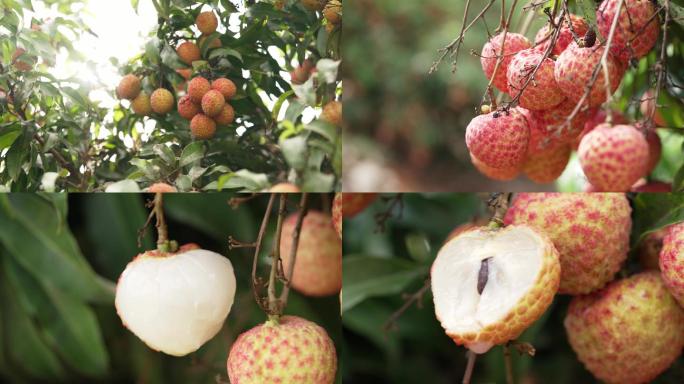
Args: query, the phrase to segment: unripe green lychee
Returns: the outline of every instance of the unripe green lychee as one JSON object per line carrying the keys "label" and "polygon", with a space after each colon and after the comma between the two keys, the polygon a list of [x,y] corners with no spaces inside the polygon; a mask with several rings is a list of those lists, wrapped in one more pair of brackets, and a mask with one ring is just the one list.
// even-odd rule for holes
{"label": "unripe green lychee", "polygon": [[216,116],[214,118],[217,124],[221,126],[227,126],[231,124],[235,121],[235,110],[230,104],[226,103],[223,107],[220,113]]}
{"label": "unripe green lychee", "polygon": [[[574,41],[573,32],[580,38],[586,34],[589,28],[588,24],[583,18],[573,14],[569,14],[572,25],[572,31],[569,25],[567,18],[563,18],[563,22],[555,45],[552,51],[552,54],[558,56],[567,48],[570,43]],[[538,32],[535,39],[535,49],[543,53],[546,51],[552,39],[552,31],[549,30],[549,25],[545,24]],[[558,19],[555,23],[558,24]]]}
{"label": "unripe green lychee", "polygon": [[279,319],[272,319],[240,335],[231,348],[227,362],[228,375],[231,383],[238,384],[251,384],[274,383],[291,384],[306,383],[329,384],[334,383],[337,367],[337,356],[334,344],[324,329],[312,322],[295,316],[284,316]]}
{"label": "unripe green lychee", "polygon": [[551,183],[559,178],[566,168],[569,162],[571,154],[571,150],[569,144],[565,144],[558,147],[551,147],[528,156],[523,167],[523,171],[529,179],[538,184],[546,184]]}
{"label": "unripe green lychee", "polygon": [[615,281],[605,288],[590,295],[575,297],[570,304],[565,321],[565,326],[570,344],[580,360],[593,375],[606,383],[635,384],[650,382],[669,367],[681,354],[684,343],[684,313],[667,290],[657,271],[650,271],[638,274],[623,280]]}
{"label": "unripe green lychee", "polygon": [[576,295],[589,293],[600,288],[613,279],[627,257],[631,225],[631,208],[625,195],[608,193],[580,194],[556,193],[524,193],[518,195],[505,216],[504,223],[517,225],[524,224],[529,225],[543,232],[550,237],[560,254],[561,270],[561,279],[559,293]]}
{"label": "unripe green lychee", "polygon": [[211,139],[215,136],[217,128],[215,121],[209,117],[205,115],[200,113],[195,116],[192,120],[190,126],[192,135],[194,139],[201,140],[207,140]]}
{"label": "unripe green lychee", "polygon": [[174,97],[172,93],[166,89],[162,88],[159,88],[152,93],[151,98],[151,107],[154,112],[161,115],[164,115],[172,111],[175,103]]}
{"label": "unripe green lychee", "polygon": [[[317,297],[328,296],[336,294],[340,291],[342,283],[342,247],[340,239],[333,226],[331,216],[315,211],[309,211],[303,222],[291,284],[293,288],[305,295]],[[289,268],[292,260],[290,255],[293,242],[293,234],[295,230],[298,215],[294,214],[287,218],[283,226],[280,249],[280,254],[286,272]]]}
{"label": "unripe green lychee", "polygon": [[508,67],[515,53],[526,49],[531,48],[531,44],[525,36],[515,33],[506,33],[505,40],[505,46],[502,54],[502,45],[504,34],[500,33],[492,38],[484,45],[481,56],[481,64],[487,79],[491,80],[495,69],[498,58],[502,56],[502,61],[498,68],[494,78],[493,85],[503,92],[508,93],[508,86],[507,75]]}
{"label": "unripe green lychee", "polygon": [[670,292],[682,307],[684,307],[684,222],[668,227],[665,237],[663,239],[663,247],[661,251],[659,265],[662,272],[662,277]]}
{"label": "unripe green lychee", "polygon": [[[559,104],[565,100],[565,96],[556,83],[554,75],[555,62],[549,58],[544,59],[543,53],[531,48],[519,52],[513,57],[509,64],[507,73],[508,91],[512,97],[516,97],[520,94],[519,103],[521,107],[532,110],[541,110],[550,109]],[[536,72],[532,78],[533,73],[537,67],[539,67]]]}
{"label": "unripe green lychee", "polygon": [[342,113],[343,107],[342,103],[338,101],[332,101],[324,106],[323,111],[321,115],[321,119],[333,125],[341,126],[343,122],[343,117]]}
{"label": "unripe green lychee", "polygon": [[484,164],[491,168],[506,169],[521,166],[527,153],[530,131],[527,118],[515,107],[509,111],[499,111],[475,117],[468,126],[466,132],[466,144],[472,155]]}
{"label": "unripe green lychee", "polygon": [[210,90],[203,96],[202,101],[202,109],[206,115],[210,117],[214,117],[220,114],[223,109],[225,105],[225,100],[223,96],[220,92],[214,90]]}
{"label": "unripe green lychee", "polygon": [[199,48],[195,43],[191,42],[183,42],[177,49],[177,53],[181,61],[186,64],[191,66],[193,62],[201,60],[201,52]]}
{"label": "unripe green lychee", "polygon": [[204,96],[211,90],[211,85],[208,80],[203,77],[194,77],[188,84],[187,94],[188,94],[194,103],[201,104]]}
{"label": "unripe green lychee", "polygon": [[617,8],[620,2],[624,1],[620,14],[611,45],[611,53],[625,62],[633,58],[637,59],[646,55],[656,44],[661,26],[654,4],[650,1],[645,0],[604,0],[596,11],[596,18],[598,29],[602,36],[607,39],[617,12]]}
{"label": "unripe green lychee", "polygon": [[234,82],[226,78],[220,78],[213,81],[211,85],[211,88],[221,93],[226,101],[228,101],[235,97],[237,93],[237,88]]}
{"label": "unripe green lychee", "polygon": [[178,111],[180,116],[185,119],[191,121],[197,114],[201,113],[201,106],[193,102],[190,96],[185,96],[178,100]]}
{"label": "unripe green lychee", "polygon": [[218,24],[218,19],[212,11],[206,11],[208,12],[203,12],[198,15],[196,19],[196,25],[199,30],[202,34],[207,35],[213,34],[217,30]]}
{"label": "unripe green lychee", "polygon": [[123,77],[119,84],[117,88],[117,96],[121,99],[132,100],[136,98],[141,92],[141,79],[134,75],[130,74]]}
{"label": "unripe green lychee", "polygon": [[145,92],[141,92],[131,103],[131,107],[136,115],[141,116],[149,116],[152,112],[152,108],[150,102],[150,98]]}

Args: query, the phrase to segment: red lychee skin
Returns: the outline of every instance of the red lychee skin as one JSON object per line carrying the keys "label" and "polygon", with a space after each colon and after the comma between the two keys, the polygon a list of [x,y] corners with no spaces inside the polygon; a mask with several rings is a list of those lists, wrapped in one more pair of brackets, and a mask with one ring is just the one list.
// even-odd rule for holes
{"label": "red lychee skin", "polygon": [[224,97],[227,102],[236,96],[237,92],[237,88],[235,84],[231,80],[224,78],[220,78],[213,81],[211,85],[212,89],[220,92]]}
{"label": "red lychee skin", "polygon": [[491,38],[484,46],[482,51],[481,64],[487,79],[491,80],[499,57],[504,56],[494,78],[493,84],[501,91],[508,93],[508,85],[507,76],[508,66],[514,54],[520,51],[531,47],[531,43],[525,36],[515,33],[506,33],[505,40],[505,46],[503,51],[503,55],[501,55],[502,42],[504,41],[504,35],[501,33]]}
{"label": "red lychee skin", "polygon": [[[293,276],[291,283],[293,288],[304,295],[315,297],[322,297],[337,294],[342,288],[342,244],[333,224],[331,217],[320,212],[310,210],[304,220],[298,246]],[[294,214],[287,218],[283,226],[280,248],[280,254],[285,270],[288,271],[291,262],[290,253],[293,244],[292,237],[296,227],[298,215]]]}
{"label": "red lychee skin", "polygon": [[122,78],[118,87],[116,91],[118,97],[122,99],[133,100],[140,94],[141,90],[141,80],[136,76],[132,74],[128,74]]}
{"label": "red lychee skin", "polygon": [[176,188],[168,184],[164,183],[158,183],[149,187],[148,190],[149,193],[177,193],[178,191]]}
{"label": "red lychee skin", "polygon": [[[585,93],[585,87],[589,84],[596,66],[599,64],[605,48],[598,45],[593,47],[581,48],[574,41],[557,59],[554,73],[557,84],[567,98],[577,104]],[[605,74],[602,67],[586,101],[589,107],[599,106],[607,100]],[[622,65],[612,56],[608,55],[606,60],[608,69],[608,78],[610,85],[610,94],[614,93],[620,85],[624,72]]]}
{"label": "red lychee skin", "polygon": [[206,93],[202,99],[202,109],[207,116],[211,117],[215,117],[219,115],[222,111],[225,105],[225,99],[221,93],[215,90],[211,90]]}
{"label": "red lychee skin", "polygon": [[190,125],[193,138],[200,140],[207,140],[212,139],[215,135],[217,127],[215,121],[209,117],[205,115],[200,113],[195,116],[192,120]]}
{"label": "red lychee skin", "polygon": [[203,12],[198,15],[196,19],[196,25],[202,34],[207,35],[213,34],[217,30],[218,24],[218,20],[214,13],[210,11],[206,12]]}
{"label": "red lychee skin", "polygon": [[[653,130],[647,130],[646,135],[646,139],[648,144],[649,150],[649,157],[646,174],[650,174],[656,167],[660,161],[662,154],[662,142],[658,134]],[[637,127],[639,126],[637,123]]]}
{"label": "red lychee skin", "polygon": [[658,181],[653,182],[645,183],[638,183],[633,186],[631,191],[639,193],[669,193],[673,192],[672,184],[667,183]]}
{"label": "red lychee skin", "polygon": [[337,367],[337,357],[335,347],[325,329],[307,320],[293,316],[283,316],[277,321],[271,320],[240,335],[231,348],[227,362],[228,376],[232,384],[289,383],[334,384]]}
{"label": "red lychee skin", "polygon": [[179,100],[178,105],[178,111],[181,117],[187,120],[192,120],[195,116],[201,112],[201,107],[192,101],[191,96],[184,96]]}
{"label": "red lychee skin", "polygon": [[189,42],[183,42],[177,49],[177,53],[181,61],[188,65],[192,65],[193,62],[201,60],[201,52],[199,48],[195,43]]}
{"label": "red lychee skin", "polygon": [[560,177],[566,168],[569,162],[571,154],[570,146],[566,144],[559,147],[546,149],[528,157],[523,167],[523,171],[529,179],[538,184],[545,184],[552,183]]}
{"label": "red lychee skin", "polygon": [[520,175],[521,171],[521,167],[520,165],[507,168],[496,168],[490,167],[485,164],[479,160],[471,154],[471,161],[474,167],[481,173],[488,178],[497,181],[510,181],[516,179]]}
{"label": "red lychee skin", "polygon": [[531,138],[529,146],[531,154],[552,147],[572,142],[582,131],[589,115],[589,111],[584,111],[580,110],[571,121],[569,125],[565,126],[566,119],[570,116],[577,104],[567,99],[560,104],[552,109],[540,111],[530,111],[528,117],[531,133]]}
{"label": "red lychee skin", "polygon": [[663,117],[661,113],[661,108],[657,108],[657,103],[655,99],[655,94],[654,90],[650,89],[645,92],[641,98],[640,110],[643,117],[646,118],[650,118],[654,108],[656,108],[656,110],[653,116],[653,123],[658,127],[666,127],[667,123]]}
{"label": "red lychee skin", "polygon": [[[592,112],[589,113],[590,117],[585,123],[584,128],[582,132],[577,138],[572,141],[572,149],[577,150],[582,139],[587,134],[593,130],[599,125],[607,122],[607,111],[601,108],[599,108]],[[627,124],[628,121],[621,112],[617,111],[612,111],[612,124]]]}
{"label": "red lychee skin", "polygon": [[[527,120],[520,110],[516,108],[506,112],[501,111],[475,117],[466,128],[466,144],[472,155],[488,167],[497,168],[508,168],[520,166],[523,162],[527,152],[530,133],[530,129]],[[499,116],[494,118],[495,114]]]}
{"label": "red lychee skin", "polygon": [[663,279],[670,292],[675,298],[680,306],[684,307],[684,223],[680,223],[669,227],[663,240],[663,247],[661,251],[659,264]]}
{"label": "red lychee skin", "polygon": [[[515,97],[522,92],[519,99],[519,103],[521,107],[532,110],[542,110],[549,109],[561,103],[565,98],[564,94],[557,86],[554,75],[555,62],[548,58],[543,60],[543,54],[532,49],[527,49],[517,53],[509,63],[507,75],[508,83],[508,89],[511,96]],[[532,80],[528,80],[540,62],[542,63]]]}
{"label": "red lychee skin", "polygon": [[194,103],[201,104],[204,96],[211,90],[211,85],[208,80],[202,77],[195,77],[188,83],[188,87],[187,92]]}
{"label": "red lychee skin", "polygon": [[369,206],[377,200],[378,195],[374,193],[343,193],[342,196],[343,218],[352,218],[356,216],[365,210]]}
{"label": "red lychee skin", "polygon": [[151,106],[153,111],[158,114],[163,115],[167,114],[173,110],[174,102],[174,97],[172,93],[168,90],[163,88],[159,88],[153,92],[150,98]]}
{"label": "red lychee skin", "polygon": [[226,103],[223,107],[220,113],[216,116],[214,118],[217,124],[223,126],[227,126],[231,124],[235,121],[235,112],[232,106]]}
{"label": "red lychee skin", "polygon": [[343,223],[343,197],[341,193],[337,193],[333,201],[332,212],[332,218],[333,224],[341,240],[342,239]]}
{"label": "red lychee skin", "polygon": [[607,124],[602,124],[584,137],[581,142],[578,151],[579,159],[584,173],[591,184],[600,191],[609,192],[627,192],[642,177],[646,174],[649,158],[649,147],[644,135],[631,125],[623,125],[611,126]]}
{"label": "red lychee skin", "polygon": [[612,24],[617,12],[617,8],[620,2],[624,1],[621,10],[618,23],[611,44],[611,53],[624,62],[628,62],[632,58],[640,58],[646,55],[655,45],[659,36],[660,24],[658,17],[654,16],[656,9],[651,1],[643,0],[606,0],[601,3],[596,13],[598,30],[607,41]]}
{"label": "red lychee skin", "polygon": [[[567,18],[564,17],[562,27],[555,45],[552,51],[552,54],[558,56],[574,41],[573,35],[568,23]],[[539,30],[535,38],[535,49],[543,53],[545,53],[551,41],[552,36],[549,32],[549,26],[547,24]],[[569,14],[572,24],[572,28],[577,36],[581,39],[586,34],[589,28],[588,24],[583,18],[573,14]]]}

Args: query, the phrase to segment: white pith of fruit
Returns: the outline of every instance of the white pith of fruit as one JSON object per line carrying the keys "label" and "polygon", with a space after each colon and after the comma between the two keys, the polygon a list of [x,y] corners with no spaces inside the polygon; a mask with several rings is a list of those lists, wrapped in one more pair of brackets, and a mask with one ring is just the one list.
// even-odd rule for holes
{"label": "white pith of fruit", "polygon": [[[513,226],[500,230],[495,230],[484,228],[469,231],[449,241],[439,252],[432,268],[432,288],[436,314],[447,334],[467,334],[480,332],[487,326],[500,322],[511,312],[517,308],[521,300],[537,282],[543,263],[545,248],[545,241],[537,232],[526,226]],[[484,259],[488,259],[488,278],[481,295],[478,291],[478,280]],[[493,344],[483,341],[466,346],[477,353],[482,353],[491,348]]]}
{"label": "white pith of fruit", "polygon": [[117,311],[126,327],[153,349],[175,356],[182,356],[197,350],[220,330],[234,302],[236,283],[232,264],[228,259],[216,253],[205,250],[192,250],[166,257],[140,256],[130,263],[120,277],[117,287],[115,303]]}

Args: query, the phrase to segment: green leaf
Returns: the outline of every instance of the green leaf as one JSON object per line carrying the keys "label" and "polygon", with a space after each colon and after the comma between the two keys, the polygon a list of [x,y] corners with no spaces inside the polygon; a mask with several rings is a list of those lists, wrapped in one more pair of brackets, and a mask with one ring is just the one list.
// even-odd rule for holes
{"label": "green leaf", "polygon": [[183,151],[180,163],[180,167],[184,167],[202,159],[205,155],[204,146],[202,142],[194,142],[186,147]]}

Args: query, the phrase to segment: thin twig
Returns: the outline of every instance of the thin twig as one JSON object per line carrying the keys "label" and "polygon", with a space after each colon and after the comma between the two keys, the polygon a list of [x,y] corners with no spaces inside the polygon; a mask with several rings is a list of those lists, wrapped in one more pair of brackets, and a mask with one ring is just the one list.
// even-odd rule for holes
{"label": "thin twig", "polygon": [[273,208],[274,202],[277,195],[275,194],[271,194],[267,208],[263,217],[261,227],[260,227],[256,243],[252,269],[252,291],[256,301],[261,308],[265,310],[267,309],[262,301],[259,290],[260,281],[257,274],[258,261],[264,236],[270,219],[270,215]]}
{"label": "thin twig", "polygon": [[278,271],[281,264],[280,249],[280,245],[282,234],[283,222],[285,218],[286,210],[287,194],[280,194],[280,201],[275,235],[271,253],[272,263],[269,277],[268,292],[268,300],[269,314],[274,315],[279,315],[281,310],[280,304],[276,295],[276,282],[279,274]]}
{"label": "thin twig", "polygon": [[308,212],[308,194],[304,193],[302,196],[299,208],[299,213],[292,240],[292,246],[289,259],[291,260],[288,269],[285,273],[286,283],[281,294],[280,301],[284,307],[287,303],[291,287],[292,280],[297,256],[297,252],[304,220]]}
{"label": "thin twig", "polygon": [[405,297],[405,301],[403,305],[396,311],[390,316],[383,326],[383,330],[387,332],[395,329],[396,323],[399,318],[410,308],[412,307],[415,302],[418,307],[422,307],[422,301],[424,296],[428,291],[431,287],[431,279],[427,278],[423,286],[416,292]]}
{"label": "thin twig", "polygon": [[513,370],[512,366],[511,355],[510,350],[508,344],[504,344],[503,346],[504,358],[506,373],[506,383],[509,384],[514,384]]}
{"label": "thin twig", "polygon": [[466,369],[462,383],[465,384],[470,384],[474,368],[475,363],[477,356],[477,354],[469,350],[468,350],[466,354],[467,358],[467,365]]}

